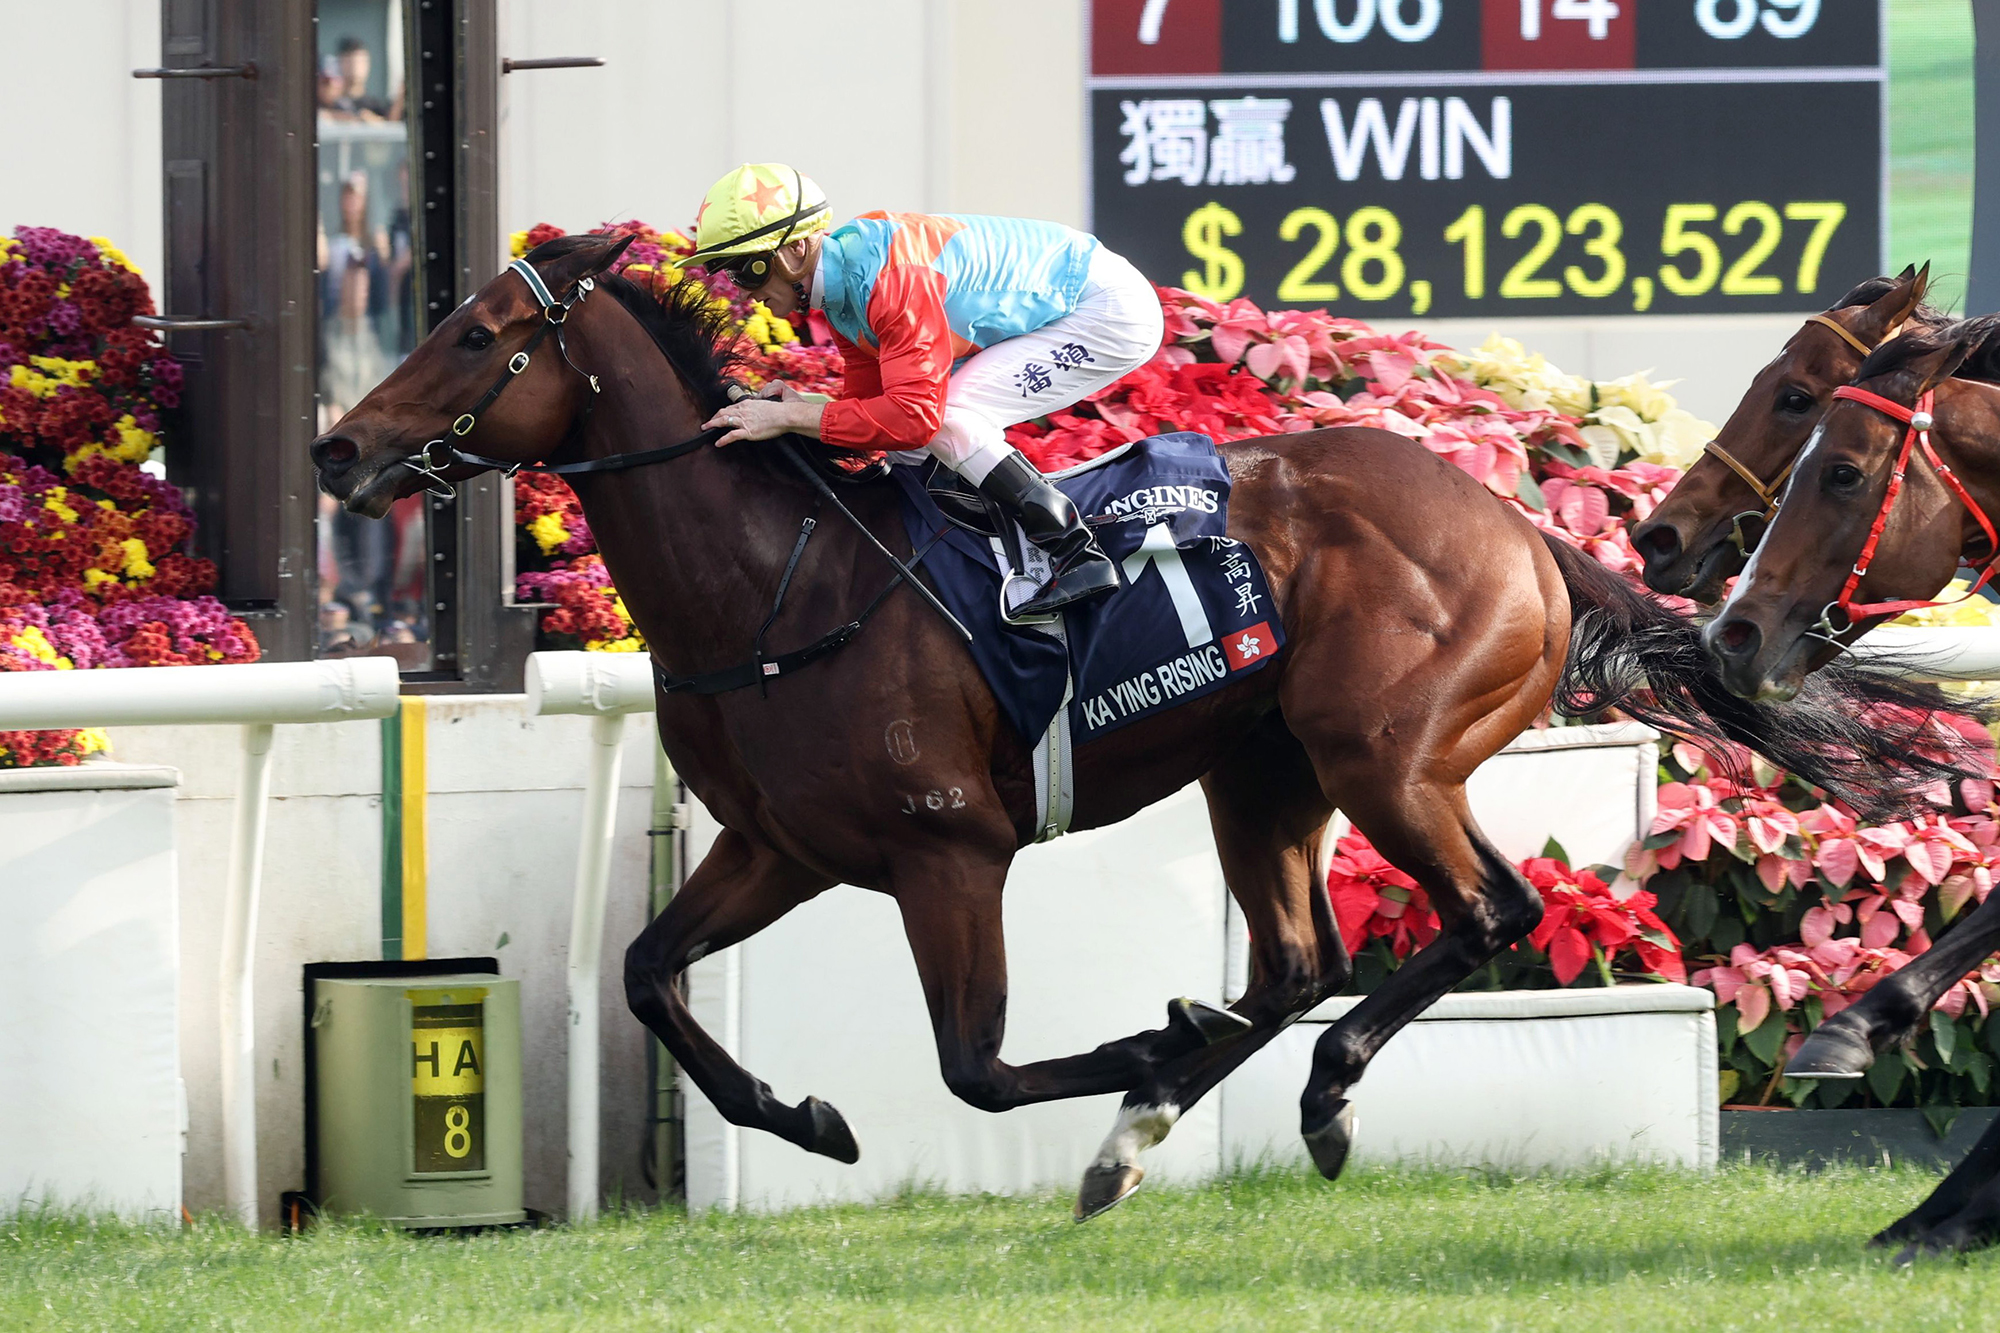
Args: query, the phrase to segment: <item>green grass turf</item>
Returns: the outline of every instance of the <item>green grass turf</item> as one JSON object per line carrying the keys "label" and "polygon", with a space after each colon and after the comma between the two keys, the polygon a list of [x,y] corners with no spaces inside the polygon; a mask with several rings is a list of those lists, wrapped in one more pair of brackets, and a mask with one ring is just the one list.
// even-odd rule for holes
{"label": "green grass turf", "polygon": [[1699,1329],[1990,1329],[2000,1305],[2000,1253],[1930,1261],[1900,1272],[1862,1240],[1923,1197],[1934,1178],[1922,1172],[1841,1170],[1818,1175],[1739,1166],[1713,1175],[1646,1170],[1525,1178],[1470,1173],[1358,1171],[1335,1185],[1287,1172],[1249,1173],[1200,1190],[1148,1189],[1088,1226],[1069,1222],[1066,1198],[907,1198],[874,1207],[830,1207],[775,1216],[629,1214],[584,1227],[457,1237],[404,1235],[360,1224],[327,1225],[302,1239],[254,1236],[217,1221],[169,1231],[46,1216],[0,1225],[0,1329],[685,1330],[1218,1330]]}
{"label": "green grass turf", "polygon": [[1929,259],[1935,280],[1934,299],[1956,308],[1963,300],[1970,244],[1973,161],[1973,31],[1969,0],[1890,0],[1888,22],[1890,77],[1890,271]]}

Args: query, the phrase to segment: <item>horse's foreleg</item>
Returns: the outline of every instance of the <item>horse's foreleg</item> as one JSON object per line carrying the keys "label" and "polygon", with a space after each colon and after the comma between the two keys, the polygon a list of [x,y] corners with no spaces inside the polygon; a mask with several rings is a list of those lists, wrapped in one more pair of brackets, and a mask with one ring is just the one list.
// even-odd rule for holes
{"label": "horse's foreleg", "polygon": [[1384,787],[1378,774],[1376,783],[1354,782],[1352,796],[1342,795],[1341,805],[1382,855],[1414,878],[1426,890],[1443,923],[1440,935],[1421,949],[1318,1039],[1307,1086],[1301,1100],[1302,1133],[1321,1173],[1331,1180],[1340,1173],[1351,1145],[1352,1117],[1345,1097],[1374,1056],[1397,1031],[1503,949],[1529,934],[1544,910],[1537,892],[1486,840],[1471,818],[1462,785],[1421,783]]}
{"label": "horse's foreleg", "polygon": [[628,1004],[728,1121],[739,1126],[769,1131],[808,1150],[849,1162],[858,1160],[859,1149],[839,1113],[813,1096],[794,1107],[778,1101],[767,1084],[748,1073],[694,1021],[674,981],[683,968],[709,953],[747,939],[830,886],[831,880],[768,848],[726,829],[665,909],[629,947],[624,966]]}
{"label": "horse's foreleg", "polygon": [[1230,1007],[1246,1026],[1226,1039],[1167,1060],[1125,1098],[1113,1128],[1084,1175],[1074,1212],[1079,1221],[1097,1215],[1130,1194],[1143,1177],[1139,1153],[1158,1143],[1177,1118],[1296,1019],[1345,985],[1352,968],[1317,872],[1320,838],[1331,810],[1303,748],[1274,716],[1266,729],[1203,779],[1218,851],[1228,888],[1244,912],[1251,946],[1251,977],[1244,996]]}
{"label": "horse's foreleg", "polygon": [[1859,1078],[1873,1062],[1874,1052],[1912,1034],[1941,995],[2000,947],[2000,894],[1994,894],[1947,932],[1923,955],[1871,988],[1861,999],[1815,1029],[1788,1063],[1786,1073],[1795,1078]]}

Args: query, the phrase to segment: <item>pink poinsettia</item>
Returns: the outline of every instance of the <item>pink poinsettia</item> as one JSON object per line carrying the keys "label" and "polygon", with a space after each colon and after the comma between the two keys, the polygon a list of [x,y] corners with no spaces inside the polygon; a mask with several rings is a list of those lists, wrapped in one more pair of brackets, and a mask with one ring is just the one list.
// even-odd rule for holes
{"label": "pink poinsettia", "polygon": [[1710,986],[1716,993],[1719,1003],[1737,1007],[1739,1032],[1751,1032],[1763,1023],[1774,1005],[1780,1010],[1788,1010],[1803,1000],[1810,991],[1816,965],[1804,951],[1782,946],[1761,953],[1747,943],[1737,945],[1731,952],[1728,964],[1698,970],[1692,977],[1693,984]]}

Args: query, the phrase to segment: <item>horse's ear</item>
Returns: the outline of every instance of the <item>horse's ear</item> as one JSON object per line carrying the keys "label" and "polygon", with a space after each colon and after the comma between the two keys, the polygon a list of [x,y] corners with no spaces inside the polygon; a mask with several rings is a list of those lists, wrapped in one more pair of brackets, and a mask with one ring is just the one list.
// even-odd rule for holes
{"label": "horse's ear", "polygon": [[567,292],[584,279],[592,278],[610,269],[636,238],[631,232],[615,237],[603,237],[599,243],[581,245],[550,261],[539,271],[551,291],[560,295]]}
{"label": "horse's ear", "polygon": [[1879,344],[1898,332],[1922,302],[1929,284],[1929,266],[1927,262],[1921,270],[1907,266],[1890,290],[1870,304],[1854,322],[1853,329],[1857,336],[1870,343]]}
{"label": "horse's ear", "polygon": [[1925,365],[1919,393],[1932,389],[1955,375],[1968,358],[1978,351],[1985,338],[1985,331],[1977,331],[1954,339],[1952,343],[1940,351],[1930,365]]}

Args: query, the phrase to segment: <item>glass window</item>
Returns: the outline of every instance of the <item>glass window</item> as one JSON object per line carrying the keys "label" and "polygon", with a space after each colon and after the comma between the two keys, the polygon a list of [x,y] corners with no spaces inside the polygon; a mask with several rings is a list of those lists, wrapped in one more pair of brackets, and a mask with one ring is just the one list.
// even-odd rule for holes
{"label": "glass window", "polygon": [[[317,153],[318,430],[325,431],[394,369],[417,342],[415,242],[411,196],[411,126],[406,113],[406,21],[404,0],[320,0],[316,7],[318,65],[315,78]],[[380,522],[352,515],[321,495],[317,529],[319,656],[382,654],[396,657],[405,671],[430,668],[433,607],[426,500],[420,494],[403,500]]]}

